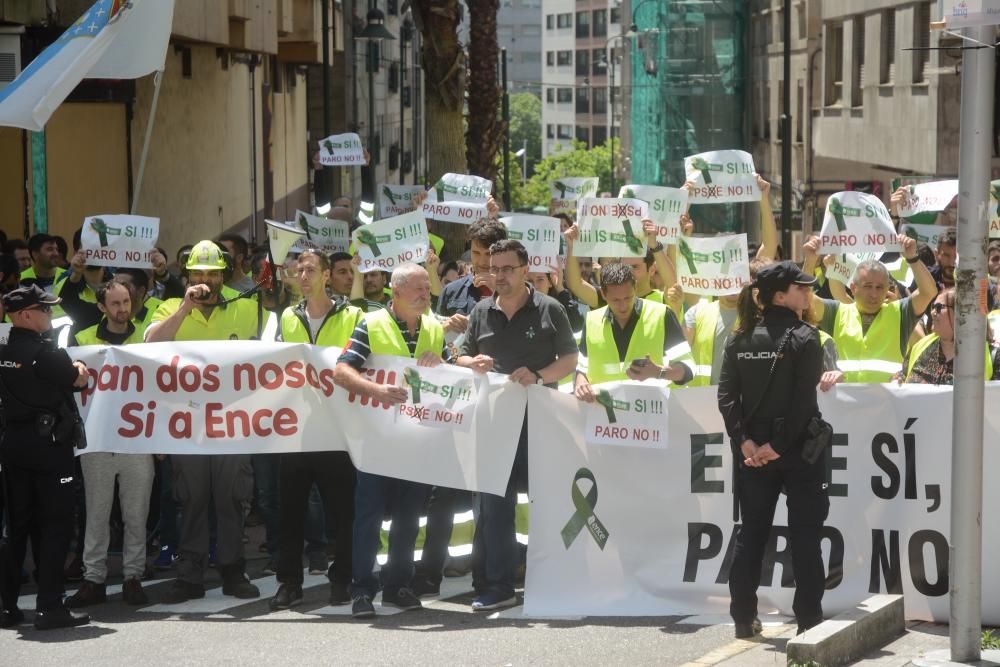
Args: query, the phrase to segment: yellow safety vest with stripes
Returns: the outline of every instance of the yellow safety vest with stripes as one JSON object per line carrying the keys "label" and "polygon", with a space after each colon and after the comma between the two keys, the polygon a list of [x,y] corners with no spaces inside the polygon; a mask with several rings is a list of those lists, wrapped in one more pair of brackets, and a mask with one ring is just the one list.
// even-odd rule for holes
{"label": "yellow safety vest with stripes", "polygon": [[694,363],[694,377],[686,386],[690,387],[699,386],[707,386],[711,384],[713,357],[716,333],[721,315],[719,301],[703,301],[698,303],[695,319],[694,333],[691,346],[691,352]]}
{"label": "yellow safety vest with stripes", "polygon": [[842,304],[838,306],[832,334],[838,350],[838,366],[845,374],[845,381],[852,383],[887,383],[902,367],[903,357],[900,349],[901,301],[884,304],[865,334],[864,334],[861,316],[856,304]]}
{"label": "yellow safety vest with stripes", "polygon": [[[924,337],[914,344],[911,350],[906,369],[906,379],[908,380],[916,363],[927,351],[930,346],[940,338],[937,334],[932,333]],[[989,346],[987,343],[985,354],[984,371],[984,377],[987,381],[991,379],[993,374],[993,366]]]}
{"label": "yellow safety vest with stripes", "polygon": [[[404,357],[411,357],[407,344],[391,312],[387,308],[364,315],[369,335],[369,346],[372,353]],[[420,358],[427,350],[441,357],[444,349],[444,331],[440,322],[432,315],[422,314],[419,334],[413,358]]]}
{"label": "yellow safety vest with stripes", "polygon": [[[75,338],[77,346],[100,345],[107,345],[108,341],[101,339],[98,335],[98,328],[101,324],[96,324],[75,334]],[[125,345],[143,343],[143,331],[136,327],[126,340],[120,344]],[[104,322],[106,318],[102,318],[102,323]]]}
{"label": "yellow safety vest with stripes", "polygon": [[281,338],[283,342],[294,343],[309,343],[322,346],[343,347],[347,344],[355,327],[363,315],[362,310],[352,305],[347,305],[335,312],[331,311],[323,322],[314,341],[308,323],[303,321],[298,312],[296,307],[288,307],[282,313],[280,323]]}

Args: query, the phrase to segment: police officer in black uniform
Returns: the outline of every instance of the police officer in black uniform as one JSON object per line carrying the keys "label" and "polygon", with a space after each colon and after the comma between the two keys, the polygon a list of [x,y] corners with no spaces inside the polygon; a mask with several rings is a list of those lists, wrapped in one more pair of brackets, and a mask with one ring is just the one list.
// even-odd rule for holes
{"label": "police officer in black uniform", "polygon": [[[32,540],[38,585],[35,628],[43,630],[83,625],[89,622],[89,616],[73,614],[63,606],[63,571],[73,527],[74,487],[74,452],[72,439],[64,436],[63,424],[74,412],[72,392],[86,386],[88,378],[86,366],[70,359],[65,350],[59,349],[51,335],[51,307],[61,301],[34,284],[11,291],[3,297],[3,304],[12,324],[8,344],[0,350],[0,404],[3,426],[0,455],[6,485],[10,520],[9,532],[14,554],[14,566],[20,570],[24,560],[29,535],[35,536]],[[4,607],[0,621],[4,628],[23,622],[23,615],[16,605],[16,590],[12,600],[4,596]]]}
{"label": "police officer in black uniform", "polygon": [[829,509],[822,456],[810,464],[803,456],[809,422],[820,415],[817,405],[817,386],[823,371],[823,354],[816,329],[800,320],[796,313],[808,310],[815,278],[802,272],[794,263],[785,261],[762,268],[753,283],[745,287],[738,298],[739,324],[725,346],[717,399],[733,446],[737,498],[743,521],[738,530],[730,575],[731,610],[737,638],[749,638],[760,632],[756,592],[760,582],[763,558],[780,492],[786,493],[790,542],[796,585],[793,606],[800,633],[822,621],[822,600],[825,578],[820,546],[821,531]]}

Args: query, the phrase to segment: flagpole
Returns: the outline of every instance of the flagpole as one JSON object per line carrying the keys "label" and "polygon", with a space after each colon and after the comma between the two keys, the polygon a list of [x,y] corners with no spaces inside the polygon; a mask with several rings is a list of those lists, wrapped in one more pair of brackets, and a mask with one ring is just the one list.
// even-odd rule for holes
{"label": "flagpole", "polygon": [[162,81],[163,75],[163,70],[158,70],[154,76],[154,93],[143,144],[130,213],[134,216],[137,212],[137,206],[142,186],[144,174],[150,143],[152,130],[155,122],[155,118]]}

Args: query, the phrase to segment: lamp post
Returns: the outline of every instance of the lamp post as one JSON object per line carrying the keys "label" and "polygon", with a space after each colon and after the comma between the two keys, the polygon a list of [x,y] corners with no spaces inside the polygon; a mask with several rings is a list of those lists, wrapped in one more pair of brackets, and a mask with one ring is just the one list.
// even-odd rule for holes
{"label": "lamp post", "polygon": [[367,41],[368,101],[368,145],[371,155],[367,169],[367,178],[363,181],[362,192],[362,200],[374,202],[376,188],[374,167],[372,163],[375,159],[375,118],[374,109],[375,71],[379,63],[379,42],[386,40],[392,40],[396,38],[385,28],[385,16],[383,12],[372,4],[366,16],[366,26],[355,38]]}
{"label": "lamp post", "polygon": [[408,12],[401,25],[400,36],[399,94],[400,102],[399,112],[400,116],[399,145],[399,185],[405,184],[405,174],[403,166],[403,160],[405,141],[405,124],[404,85],[406,74],[406,55],[407,47],[413,38],[414,24]]}
{"label": "lamp post", "polygon": [[610,190],[613,197],[615,193],[615,146],[614,142],[615,112],[616,108],[615,99],[615,65],[614,60],[609,54],[609,47],[612,41],[630,36],[631,32],[612,36],[606,40],[603,48],[601,65],[610,70],[609,79],[610,117],[609,124],[610,154]]}

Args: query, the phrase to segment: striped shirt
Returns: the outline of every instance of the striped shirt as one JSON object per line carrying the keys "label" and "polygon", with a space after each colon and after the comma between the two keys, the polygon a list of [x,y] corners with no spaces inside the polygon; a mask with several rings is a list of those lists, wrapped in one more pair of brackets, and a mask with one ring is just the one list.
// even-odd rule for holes
{"label": "striped shirt", "polygon": [[[342,351],[337,363],[345,363],[360,371],[364,366],[371,352],[367,323],[363,318],[354,330],[348,343]],[[418,319],[416,331],[411,335],[405,322],[396,317],[392,309],[388,308],[401,332],[411,357],[415,354],[420,331],[420,323]],[[453,363],[453,356],[448,346],[444,346],[442,357],[445,363]]]}

